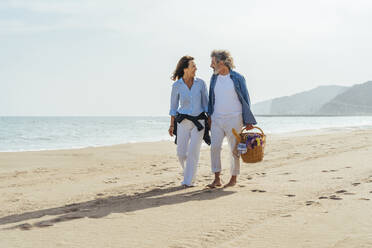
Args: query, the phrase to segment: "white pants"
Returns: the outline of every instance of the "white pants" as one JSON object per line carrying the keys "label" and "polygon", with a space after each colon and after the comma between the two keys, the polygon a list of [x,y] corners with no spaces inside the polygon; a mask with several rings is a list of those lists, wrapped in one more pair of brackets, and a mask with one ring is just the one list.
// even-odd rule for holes
{"label": "white pants", "polygon": [[[195,179],[200,152],[201,145],[203,138],[204,132],[203,128],[200,132],[191,120],[184,119],[181,123],[177,123],[177,155],[183,170],[184,179],[182,184],[192,186]],[[204,126],[204,120],[199,120],[200,123]]]}
{"label": "white pants", "polygon": [[232,132],[233,127],[239,133],[243,127],[242,114],[237,116],[227,117],[222,117],[212,118],[211,135],[211,167],[213,173],[220,172],[221,170],[221,153],[222,145],[224,137],[227,137],[228,144],[230,148],[230,154],[231,164],[230,169],[231,175],[235,176],[240,173],[240,158],[237,153],[234,152],[237,141],[235,137]]}

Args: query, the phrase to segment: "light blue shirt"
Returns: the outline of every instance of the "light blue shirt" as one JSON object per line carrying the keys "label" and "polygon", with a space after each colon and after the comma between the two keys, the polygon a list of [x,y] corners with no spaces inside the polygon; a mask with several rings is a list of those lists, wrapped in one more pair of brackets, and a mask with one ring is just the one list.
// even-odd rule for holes
{"label": "light blue shirt", "polygon": [[208,95],[207,88],[205,83],[202,79],[196,78],[190,90],[186,84],[181,77],[180,79],[173,83],[171,95],[170,109],[169,114],[174,117],[177,113],[190,115],[191,116],[199,116],[203,111],[207,113],[208,109]]}

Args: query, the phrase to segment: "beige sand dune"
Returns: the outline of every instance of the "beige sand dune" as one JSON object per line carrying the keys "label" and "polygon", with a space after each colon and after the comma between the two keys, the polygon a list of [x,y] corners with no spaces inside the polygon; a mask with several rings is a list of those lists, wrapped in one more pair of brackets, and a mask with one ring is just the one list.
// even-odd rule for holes
{"label": "beige sand dune", "polygon": [[[238,184],[234,187],[225,189],[207,189],[203,187],[212,180],[208,147],[202,148],[197,179],[197,187],[185,189],[179,186],[182,178],[181,170],[175,155],[175,145],[171,142],[127,144],[107,147],[51,151],[8,153],[0,153],[0,247],[213,247],[372,247],[372,134],[371,130],[339,130],[332,132],[317,131],[293,134],[269,136],[264,161],[256,164],[243,164]],[[229,179],[229,161],[226,147],[223,151],[223,178],[225,182]]]}

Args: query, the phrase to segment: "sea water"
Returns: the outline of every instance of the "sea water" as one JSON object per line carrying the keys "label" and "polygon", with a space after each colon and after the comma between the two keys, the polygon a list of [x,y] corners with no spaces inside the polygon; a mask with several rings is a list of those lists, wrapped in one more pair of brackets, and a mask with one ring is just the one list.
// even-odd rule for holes
{"label": "sea water", "polygon": [[[0,117],[0,152],[29,151],[63,149],[103,146],[136,142],[146,142],[168,140],[174,140],[168,134],[168,130],[170,122],[170,118],[165,116],[163,117]],[[367,129],[372,127],[372,116],[342,116],[338,117],[316,116],[256,116],[258,126],[262,128],[266,134],[274,134],[287,133],[299,131],[312,130]]]}

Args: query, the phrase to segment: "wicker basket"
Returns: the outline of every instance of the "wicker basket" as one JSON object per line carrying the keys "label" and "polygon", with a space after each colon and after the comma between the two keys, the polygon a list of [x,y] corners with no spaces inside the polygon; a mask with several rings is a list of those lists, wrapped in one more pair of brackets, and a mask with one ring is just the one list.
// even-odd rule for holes
{"label": "wicker basket", "polygon": [[244,142],[245,143],[247,139],[250,135],[257,135],[261,136],[262,142],[261,144],[256,146],[252,149],[247,149],[247,152],[241,155],[243,162],[248,163],[254,163],[262,161],[264,156],[264,150],[266,142],[266,136],[261,128],[254,126],[254,129],[258,129],[261,133],[249,132],[243,132],[247,129],[243,128],[239,134],[240,138],[240,142]]}

